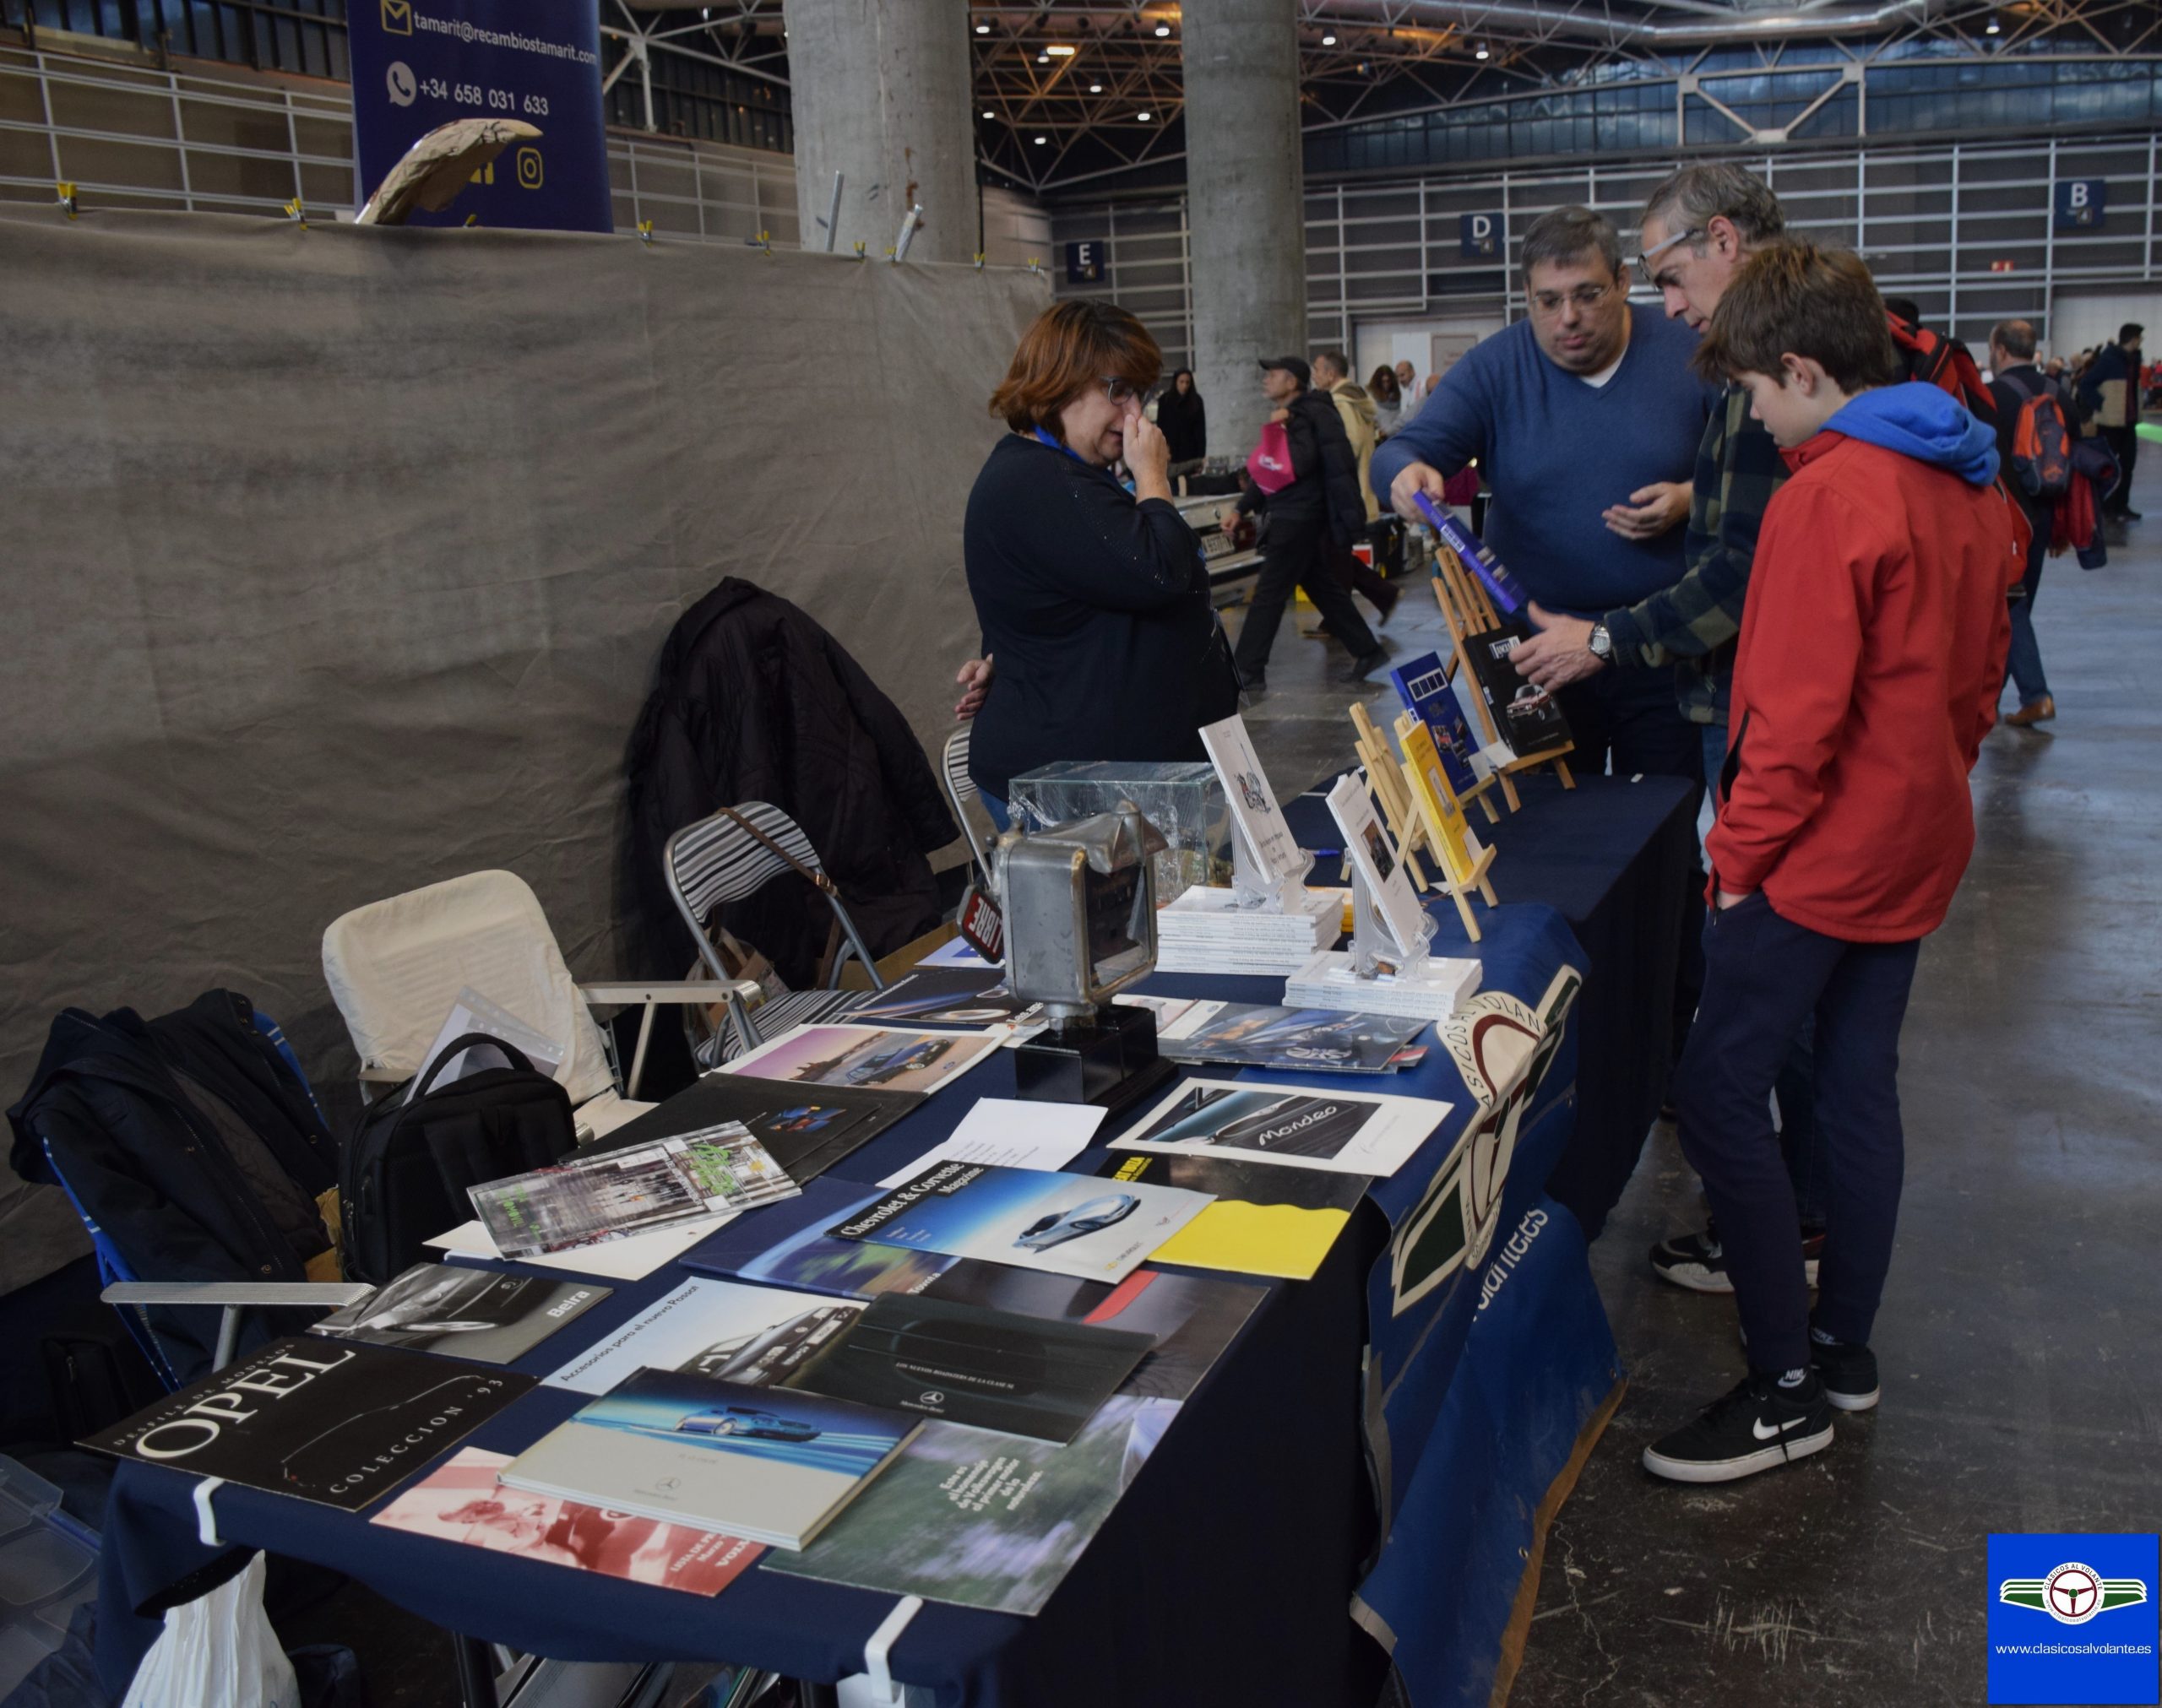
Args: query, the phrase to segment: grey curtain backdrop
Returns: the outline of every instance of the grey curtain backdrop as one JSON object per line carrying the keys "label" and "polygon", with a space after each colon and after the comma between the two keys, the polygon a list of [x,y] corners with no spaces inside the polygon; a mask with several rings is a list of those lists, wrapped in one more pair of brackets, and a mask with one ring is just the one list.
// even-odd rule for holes
{"label": "grey curtain backdrop", "polygon": [[[464,871],[502,865],[533,884],[579,976],[616,973],[612,865],[623,813],[622,754],[660,643],[678,614],[725,574],[743,577],[803,605],[854,653],[933,749],[950,721],[953,673],[977,643],[959,549],[965,495],[997,433],[985,403],[1048,287],[1028,273],[869,263],[821,255],[491,230],[406,231],[149,212],[63,216],[56,208],[0,215],[0,468],[6,471],[0,718],[0,1098],[19,1096],[60,1008],[165,1010],[217,984],[244,991],[283,1022],[312,1075],[345,1081],[354,1064],[319,971],[322,929],[348,908]],[[0,1177],[0,1290],[22,1284],[84,1247],[64,1202]]]}

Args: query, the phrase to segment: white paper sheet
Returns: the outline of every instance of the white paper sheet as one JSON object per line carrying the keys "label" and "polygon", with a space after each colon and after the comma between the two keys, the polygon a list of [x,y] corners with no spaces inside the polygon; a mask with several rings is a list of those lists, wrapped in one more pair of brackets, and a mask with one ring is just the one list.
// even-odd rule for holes
{"label": "white paper sheet", "polygon": [[878,1183],[888,1189],[904,1184],[934,1163],[955,1160],[1035,1170],[1058,1170],[1089,1143],[1107,1111],[1089,1106],[986,1098],[977,1102],[945,1141]]}
{"label": "white paper sheet", "polygon": [[[523,1265],[608,1279],[638,1280],[673,1261],[741,1212],[732,1212],[691,1218],[642,1234],[570,1251],[519,1260]],[[425,1242],[452,1256],[501,1261],[499,1251],[483,1225],[476,1218]]]}
{"label": "white paper sheet", "polygon": [[[406,1097],[410,1103],[440,1053],[459,1037],[477,1032],[499,1038],[519,1049],[536,1069],[555,1077],[566,1054],[564,1047],[468,986],[462,990],[429,1049]],[[447,1065],[434,1082],[437,1088],[486,1068],[508,1065],[508,1057],[470,1048]]]}

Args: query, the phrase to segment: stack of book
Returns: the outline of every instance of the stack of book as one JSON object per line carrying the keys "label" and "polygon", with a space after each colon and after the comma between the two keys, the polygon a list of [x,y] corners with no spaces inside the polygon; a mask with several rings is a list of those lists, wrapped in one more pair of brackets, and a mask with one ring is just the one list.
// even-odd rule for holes
{"label": "stack of book", "polygon": [[1231,888],[1195,886],[1159,909],[1157,970],[1165,972],[1222,973],[1280,976],[1295,973],[1317,952],[1332,948],[1340,935],[1345,891],[1317,887],[1295,892],[1296,911],[1240,906]]}
{"label": "stack of book", "polygon": [[1353,954],[1323,952],[1312,957],[1286,979],[1285,1005],[1439,1020],[1446,1018],[1479,990],[1482,967],[1476,959],[1430,957],[1411,969],[1362,979],[1355,974]]}

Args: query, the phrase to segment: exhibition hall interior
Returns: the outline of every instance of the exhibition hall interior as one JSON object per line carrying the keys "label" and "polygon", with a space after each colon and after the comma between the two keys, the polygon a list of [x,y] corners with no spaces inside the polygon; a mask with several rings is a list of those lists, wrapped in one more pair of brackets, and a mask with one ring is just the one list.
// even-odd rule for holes
{"label": "exhibition hall interior", "polygon": [[2162,723],[2150,691],[2162,627],[2162,28],[2157,0],[0,0],[0,1708],[1839,1708],[2161,1702]]}

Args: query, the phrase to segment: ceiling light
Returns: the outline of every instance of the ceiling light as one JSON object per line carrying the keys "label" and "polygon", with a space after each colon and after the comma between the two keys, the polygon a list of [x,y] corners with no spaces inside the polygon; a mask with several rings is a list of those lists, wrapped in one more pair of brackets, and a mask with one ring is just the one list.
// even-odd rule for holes
{"label": "ceiling light", "polygon": [[1137,113],[1136,117],[1138,122],[1146,122],[1151,121],[1152,114],[1148,111],[1143,111]]}
{"label": "ceiling light", "polygon": [[975,33],[980,35],[985,35],[990,33],[991,27],[988,24],[978,23],[975,27]]}
{"label": "ceiling light", "polygon": [[1484,62],[1490,57],[1490,52],[1486,45],[1483,41],[1476,44],[1475,50],[1475,59]]}
{"label": "ceiling light", "polygon": [[1334,46],[1337,42],[1337,38],[1334,32],[1323,34],[1321,44],[1324,46]]}
{"label": "ceiling light", "polygon": [[1154,35],[1159,38],[1167,38],[1172,34],[1171,26],[1165,24],[1158,24],[1154,29]]}
{"label": "ceiling light", "polygon": [[1997,16],[1992,13],[1988,20],[1985,28],[1985,34],[1991,36],[1996,36],[2001,33],[2001,24]]}
{"label": "ceiling light", "polygon": [[1049,139],[1047,136],[1040,134],[1035,136],[1033,139],[1035,145],[1046,145]]}
{"label": "ceiling light", "polygon": [[1103,85],[1100,83],[1091,83],[1089,86],[1089,92],[1092,94],[1100,94],[1103,92]]}
{"label": "ceiling light", "polygon": [[1047,63],[1049,60],[1049,54],[1040,52],[1035,57],[1035,62],[1041,64]]}
{"label": "ceiling light", "polygon": [[985,120],[993,120],[996,116],[994,111],[991,110],[984,110],[981,114],[981,117]]}
{"label": "ceiling light", "polygon": [[1078,51],[1074,46],[1065,44],[1055,44],[1048,46],[1046,51],[1050,56],[1060,57],[1069,57],[1074,56]]}

